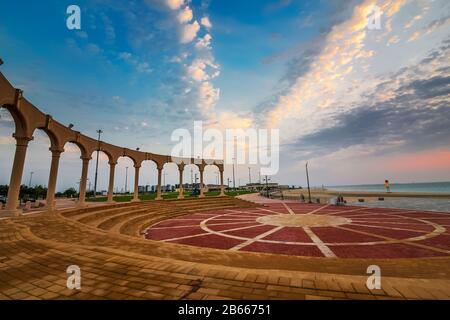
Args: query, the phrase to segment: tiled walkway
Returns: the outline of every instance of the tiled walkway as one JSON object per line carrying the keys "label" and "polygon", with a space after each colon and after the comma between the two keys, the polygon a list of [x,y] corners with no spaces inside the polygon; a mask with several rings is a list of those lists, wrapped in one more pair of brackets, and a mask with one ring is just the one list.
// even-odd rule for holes
{"label": "tiled walkway", "polygon": [[[207,205],[201,200],[171,202],[167,201],[124,205],[51,214],[34,214],[12,219],[0,219],[0,299],[231,299],[309,299],[328,298],[351,299],[403,298],[417,299],[450,298],[450,260],[446,257],[411,259],[334,259],[288,256],[202,248],[142,239],[139,234],[149,226],[165,218],[211,210],[241,210],[249,205],[237,200],[213,200]],[[366,269],[369,264],[378,264],[382,271],[382,286],[380,290],[368,290],[365,284],[367,279]],[[69,290],[66,286],[67,277],[66,268],[71,265],[78,265],[81,270],[81,290]]]}

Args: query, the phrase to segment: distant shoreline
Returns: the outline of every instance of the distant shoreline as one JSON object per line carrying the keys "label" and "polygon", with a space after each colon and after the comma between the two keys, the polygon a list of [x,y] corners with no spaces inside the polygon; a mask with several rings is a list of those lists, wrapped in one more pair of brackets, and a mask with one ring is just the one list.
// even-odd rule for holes
{"label": "distant shoreline", "polygon": [[[446,199],[450,199],[450,193],[426,192],[383,192],[361,191],[347,191],[333,190],[311,189],[312,196],[317,197],[322,197],[329,198],[341,195],[344,197],[359,198],[357,197],[366,198],[423,198]],[[286,190],[282,193],[293,196],[302,194],[306,197],[308,193],[308,189],[297,189],[295,190]]]}

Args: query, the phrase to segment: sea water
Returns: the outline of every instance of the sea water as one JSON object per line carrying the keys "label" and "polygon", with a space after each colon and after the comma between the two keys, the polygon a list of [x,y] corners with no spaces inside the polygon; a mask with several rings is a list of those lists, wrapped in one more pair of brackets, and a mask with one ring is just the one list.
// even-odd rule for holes
{"label": "sea water", "polygon": [[[410,183],[395,183],[395,181],[390,182],[390,192],[406,192],[429,193],[450,193],[450,182],[432,182]],[[357,185],[335,186],[326,186],[325,188],[329,190],[348,191],[356,191],[379,192],[385,192],[386,190],[383,184],[365,184],[361,185]]]}

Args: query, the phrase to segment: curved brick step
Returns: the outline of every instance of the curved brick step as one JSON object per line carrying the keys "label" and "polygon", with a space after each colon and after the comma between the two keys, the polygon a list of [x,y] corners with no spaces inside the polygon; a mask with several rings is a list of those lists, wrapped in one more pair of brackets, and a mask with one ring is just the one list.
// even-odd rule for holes
{"label": "curved brick step", "polygon": [[97,220],[101,220],[103,218],[107,217],[126,212],[129,212],[139,210],[144,210],[147,208],[144,206],[140,205],[136,205],[136,206],[121,208],[116,208],[112,209],[95,211],[83,214],[75,217],[75,221],[76,220],[81,223],[88,224]]}
{"label": "curved brick step", "polygon": [[137,204],[135,203],[115,203],[113,204],[107,204],[99,206],[91,206],[93,207],[88,206],[83,208],[71,208],[60,210],[60,214],[66,217],[71,218],[81,214],[87,213],[100,210],[106,210],[110,209],[128,207],[134,206]]}
{"label": "curved brick step", "polygon": [[121,225],[126,222],[130,219],[139,216],[145,216],[159,214],[164,214],[169,213],[169,209],[164,210],[160,209],[161,210],[145,209],[147,210],[122,213],[121,214],[106,218],[96,225],[97,228],[108,231],[114,229],[116,229]]}

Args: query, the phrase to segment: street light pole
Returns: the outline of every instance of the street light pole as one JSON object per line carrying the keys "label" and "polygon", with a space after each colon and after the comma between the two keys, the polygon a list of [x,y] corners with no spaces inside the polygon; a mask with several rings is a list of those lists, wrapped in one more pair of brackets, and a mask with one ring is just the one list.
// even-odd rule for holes
{"label": "street light pole", "polygon": [[30,172],[29,187],[31,187],[32,177],[34,173],[33,171]]}
{"label": "street light pole", "polygon": [[308,166],[308,161],[306,164],[306,171],[307,181],[308,193],[309,199],[309,203],[312,203],[311,199],[311,195],[309,181]]}
{"label": "street light pole", "polygon": [[234,191],[236,187],[235,182],[235,168],[234,166],[235,158],[233,158],[233,189]]}
{"label": "street light pole", "polygon": [[266,188],[266,195],[268,199],[269,197],[268,181],[270,180],[270,178],[269,180],[267,174],[265,178]]}
{"label": "street light pole", "polygon": [[98,142],[97,146],[96,163],[95,175],[94,184],[94,189],[93,196],[95,199],[96,195],[97,186],[98,170],[99,155],[100,147],[100,142],[101,134],[104,132],[100,129],[96,131],[98,134],[98,138],[97,142]]}

